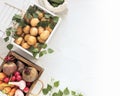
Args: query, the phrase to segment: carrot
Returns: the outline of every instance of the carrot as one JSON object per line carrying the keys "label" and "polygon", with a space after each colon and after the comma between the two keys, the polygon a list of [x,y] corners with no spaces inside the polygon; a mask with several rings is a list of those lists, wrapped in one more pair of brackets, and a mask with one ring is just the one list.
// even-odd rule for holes
{"label": "carrot", "polygon": [[0,80],[0,84],[4,82]]}
{"label": "carrot", "polygon": [[0,72],[0,80],[3,80],[6,76],[3,72]]}
{"label": "carrot", "polygon": [[12,88],[11,90],[8,94],[8,96],[14,96],[15,93],[17,89],[17,87]]}
{"label": "carrot", "polygon": [[2,90],[6,87],[11,86],[9,84],[5,83],[1,83],[0,86],[0,90]]}
{"label": "carrot", "polygon": [[6,94],[10,92],[11,91],[11,87],[5,87],[2,92]]}

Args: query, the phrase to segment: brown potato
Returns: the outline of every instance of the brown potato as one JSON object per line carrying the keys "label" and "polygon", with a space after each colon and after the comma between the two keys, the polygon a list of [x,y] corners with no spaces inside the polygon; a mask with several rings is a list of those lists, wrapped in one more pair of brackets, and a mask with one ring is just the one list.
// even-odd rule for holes
{"label": "brown potato", "polygon": [[24,27],[23,30],[24,33],[27,34],[30,32],[30,26],[28,25]]}
{"label": "brown potato", "polygon": [[28,41],[28,39],[30,36],[30,34],[26,34],[24,37],[24,40],[27,41]]}
{"label": "brown potato", "polygon": [[38,22],[39,24],[39,19],[37,18],[32,18],[30,23],[32,27],[33,25],[33,27],[37,26]]}
{"label": "brown potato", "polygon": [[44,28],[43,27],[39,27],[38,30],[39,35],[44,32]]}
{"label": "brown potato", "polygon": [[44,18],[44,13],[39,11],[36,11],[37,15],[38,13],[38,17],[40,20],[43,16]]}
{"label": "brown potato", "polygon": [[41,21],[47,21],[47,20],[44,16],[43,18],[42,16]]}
{"label": "brown potato", "polygon": [[48,27],[47,25],[46,30],[48,30],[51,34],[52,30],[49,25]]}
{"label": "brown potato", "polygon": [[28,44],[31,45],[35,45],[37,41],[36,38],[37,37],[31,36],[30,36],[27,41]]}
{"label": "brown potato", "polygon": [[21,46],[25,49],[31,48],[30,47],[30,45],[25,42],[24,43],[23,42]]}
{"label": "brown potato", "polygon": [[50,32],[47,30],[45,30],[42,34],[41,32],[40,39],[41,39],[45,41],[46,39],[47,41],[48,36],[49,38]]}
{"label": "brown potato", "polygon": [[30,30],[30,34],[33,36],[37,36],[38,32],[38,29],[36,27],[32,27]]}
{"label": "brown potato", "polygon": [[43,40],[39,37],[41,36],[37,37],[37,40],[41,43],[45,43],[45,40]]}
{"label": "brown potato", "polygon": [[23,39],[22,37],[18,37],[15,41],[16,44],[20,45],[22,43]]}
{"label": "brown potato", "polygon": [[21,43],[21,46],[24,42],[25,44],[25,42],[24,38]]}
{"label": "brown potato", "polygon": [[23,28],[19,26],[17,29],[16,34],[20,36],[23,32],[22,29]]}

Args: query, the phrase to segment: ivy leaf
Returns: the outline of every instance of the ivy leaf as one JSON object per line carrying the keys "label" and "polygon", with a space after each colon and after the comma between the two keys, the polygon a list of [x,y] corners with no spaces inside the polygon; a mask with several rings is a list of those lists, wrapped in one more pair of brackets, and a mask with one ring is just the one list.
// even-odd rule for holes
{"label": "ivy leaf", "polygon": [[47,95],[48,94],[48,90],[47,89],[43,89],[42,91],[44,95]]}
{"label": "ivy leaf", "polygon": [[50,54],[54,52],[54,50],[50,48],[48,48],[48,53],[50,53]]}
{"label": "ivy leaf", "polygon": [[66,95],[69,95],[70,93],[68,88],[65,88],[63,93]]}
{"label": "ivy leaf", "polygon": [[48,84],[47,86],[47,90],[50,91],[51,91],[52,87],[52,86]]}
{"label": "ivy leaf", "polygon": [[22,16],[21,16],[17,14],[15,14],[12,19],[14,21],[15,21],[19,23],[21,20]]}
{"label": "ivy leaf", "polygon": [[40,51],[39,57],[42,57],[44,54],[41,52]]}
{"label": "ivy leaf", "polygon": [[9,39],[9,37],[5,37],[4,40],[6,43]]}
{"label": "ivy leaf", "polygon": [[77,96],[83,96],[81,93]]}
{"label": "ivy leaf", "polygon": [[76,95],[76,92],[75,91],[71,91],[72,96],[73,95]]}
{"label": "ivy leaf", "polygon": [[8,44],[7,47],[10,51],[13,47],[13,45],[12,44]]}
{"label": "ivy leaf", "polygon": [[32,51],[32,52],[37,53],[39,52],[39,49],[38,48],[34,48]]}
{"label": "ivy leaf", "polygon": [[47,48],[47,44],[43,44],[42,47],[43,49]]}
{"label": "ivy leaf", "polygon": [[60,90],[59,89],[58,96],[63,96],[63,92]]}
{"label": "ivy leaf", "polygon": [[7,36],[9,37],[11,34],[11,30],[7,30],[6,33]]}
{"label": "ivy leaf", "polygon": [[37,13],[33,13],[33,17],[36,18],[38,18],[38,14]]}
{"label": "ivy leaf", "polygon": [[59,18],[60,17],[54,16],[53,18],[53,22],[56,23],[58,22]]}
{"label": "ivy leaf", "polygon": [[57,93],[53,93],[52,96],[58,96]]}
{"label": "ivy leaf", "polygon": [[58,87],[59,85],[59,81],[55,81],[57,82],[54,82],[54,87]]}
{"label": "ivy leaf", "polygon": [[31,53],[33,54],[33,57],[36,57],[38,53],[36,52]]}

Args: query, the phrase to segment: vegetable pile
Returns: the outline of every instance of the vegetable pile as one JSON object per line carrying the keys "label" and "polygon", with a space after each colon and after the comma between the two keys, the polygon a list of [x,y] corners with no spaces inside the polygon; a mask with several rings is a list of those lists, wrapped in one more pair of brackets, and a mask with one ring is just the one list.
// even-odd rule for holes
{"label": "vegetable pile", "polygon": [[33,83],[38,77],[38,72],[36,68],[29,66],[16,58],[13,56],[9,54],[4,60],[4,65],[3,63],[2,69],[0,73],[0,91],[1,91],[9,96],[24,96],[29,92],[30,88]]}

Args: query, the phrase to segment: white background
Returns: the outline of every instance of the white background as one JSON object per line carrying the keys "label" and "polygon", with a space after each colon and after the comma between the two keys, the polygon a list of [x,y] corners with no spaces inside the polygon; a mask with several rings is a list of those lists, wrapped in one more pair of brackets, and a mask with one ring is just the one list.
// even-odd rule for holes
{"label": "white background", "polygon": [[[69,4],[68,7],[69,11],[66,15],[61,18],[63,19],[61,23],[61,24],[51,40],[48,45],[54,49],[55,53],[51,55],[45,56],[41,58],[37,61],[33,60],[39,65],[42,66],[45,70],[40,79],[44,81],[45,84],[50,81],[51,78],[55,78],[56,80],[60,80],[61,84],[61,88],[68,86],[71,89],[76,90],[81,92],[86,96],[120,96],[120,90],[119,92],[120,86],[120,1],[116,0],[69,0]],[[11,2],[9,3],[13,3],[19,7],[23,6],[22,1],[14,0],[5,0]],[[23,55],[28,57],[27,58],[31,59],[32,58],[25,54]]]}

